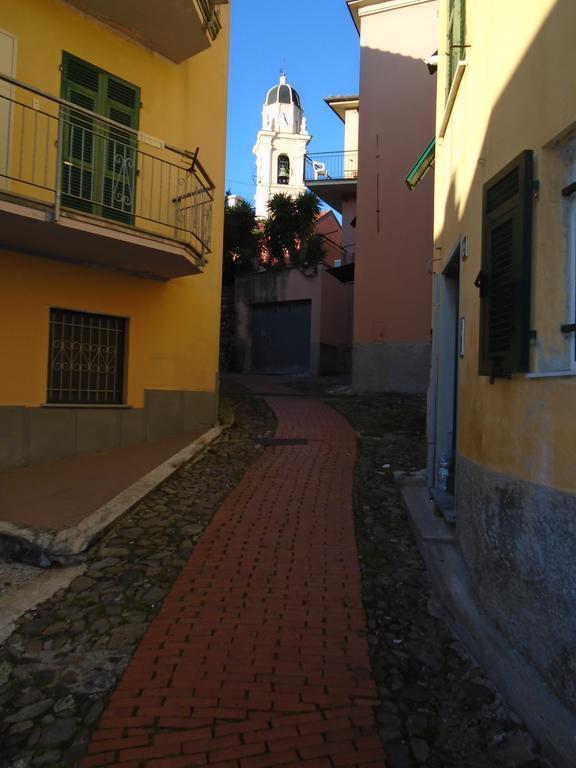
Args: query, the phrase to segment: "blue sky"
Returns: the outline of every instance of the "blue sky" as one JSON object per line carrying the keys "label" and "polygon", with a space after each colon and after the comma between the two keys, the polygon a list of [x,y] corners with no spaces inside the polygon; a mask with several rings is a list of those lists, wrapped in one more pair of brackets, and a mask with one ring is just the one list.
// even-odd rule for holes
{"label": "blue sky", "polygon": [[359,38],[344,0],[232,0],[226,183],[226,188],[253,203],[255,163],[252,150],[261,122],[261,112],[267,90],[278,82],[281,66],[285,66],[288,82],[299,92],[310,132],[314,137],[308,149],[313,153],[343,150],[343,124],[322,100],[329,95],[358,93],[359,72]]}

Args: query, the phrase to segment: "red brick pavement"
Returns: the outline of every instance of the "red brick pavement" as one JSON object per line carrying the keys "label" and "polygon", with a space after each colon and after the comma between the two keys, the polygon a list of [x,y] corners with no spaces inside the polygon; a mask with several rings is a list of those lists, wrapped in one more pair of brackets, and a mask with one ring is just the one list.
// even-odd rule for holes
{"label": "red brick pavement", "polygon": [[317,768],[355,767],[384,768],[384,755],[376,731],[373,714],[376,697],[368,659],[352,513],[352,488],[356,438],[344,418],[313,398],[274,397],[269,400],[278,417],[277,438],[306,437],[308,445],[268,447],[224,503],[204,533],[134,655],[99,724],[80,768],[99,766],[177,768],[208,765],[217,768],[266,768],[274,766]]}

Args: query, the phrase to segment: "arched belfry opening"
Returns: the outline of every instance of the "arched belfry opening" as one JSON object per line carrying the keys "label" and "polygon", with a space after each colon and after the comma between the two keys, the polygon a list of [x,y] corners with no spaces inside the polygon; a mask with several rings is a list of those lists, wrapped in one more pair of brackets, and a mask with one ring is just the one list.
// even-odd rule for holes
{"label": "arched belfry opening", "polygon": [[280,154],[278,158],[277,171],[277,183],[283,185],[288,185],[290,178],[290,161],[288,155],[284,154]]}

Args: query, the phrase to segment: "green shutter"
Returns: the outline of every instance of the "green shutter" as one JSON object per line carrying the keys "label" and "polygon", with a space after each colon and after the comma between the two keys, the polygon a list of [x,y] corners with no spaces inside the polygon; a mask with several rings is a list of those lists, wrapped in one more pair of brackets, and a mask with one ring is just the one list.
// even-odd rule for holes
{"label": "green shutter", "polygon": [[465,59],[466,25],[466,11],[465,0],[449,0],[448,11],[448,37],[447,41],[448,69],[447,94],[450,90],[456,70],[459,61]]}
{"label": "green shutter", "polygon": [[[135,203],[136,161],[136,145],[134,134],[109,127],[105,151],[105,167],[103,183],[103,216],[132,224]],[[134,129],[138,129],[139,107],[139,89],[110,75],[103,75],[103,85],[104,101],[103,114],[116,122]]]}
{"label": "green shutter", "polygon": [[[136,160],[136,142],[134,134],[100,123],[81,113],[64,110],[65,128],[64,135],[62,181],[62,202],[66,206],[132,224],[135,198]],[[137,87],[69,54],[63,53],[62,98],[133,129],[138,129],[140,92]]]}
{"label": "green shutter", "polygon": [[480,350],[479,373],[493,378],[508,377],[513,373],[527,371],[529,366],[531,269],[532,224],[533,151],[526,150],[489,182],[484,187],[482,268],[480,280]]}
{"label": "green shutter", "polygon": [[[63,108],[61,116],[64,121],[62,168],[62,201],[63,205],[87,212],[93,212],[96,151],[94,132],[94,122],[88,115]],[[86,109],[97,112],[99,96],[99,79],[97,69],[88,64],[65,54],[63,61],[61,94],[64,99]]]}

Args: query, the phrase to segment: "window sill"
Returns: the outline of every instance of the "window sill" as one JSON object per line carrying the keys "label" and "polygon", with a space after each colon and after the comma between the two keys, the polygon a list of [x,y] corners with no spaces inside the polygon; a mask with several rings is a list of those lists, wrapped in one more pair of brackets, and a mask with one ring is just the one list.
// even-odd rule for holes
{"label": "window sill", "polygon": [[443,139],[445,135],[455,102],[463,76],[467,66],[467,61],[459,61],[454,76],[447,100],[442,120],[438,134],[438,139]]}
{"label": "window sill", "polygon": [[525,378],[529,379],[548,378],[576,377],[576,369],[574,370],[552,371],[533,372],[525,374]]}
{"label": "window sill", "polygon": [[122,404],[91,404],[69,403],[43,403],[39,406],[42,408],[69,409],[122,409],[126,410],[134,408],[133,406]]}

